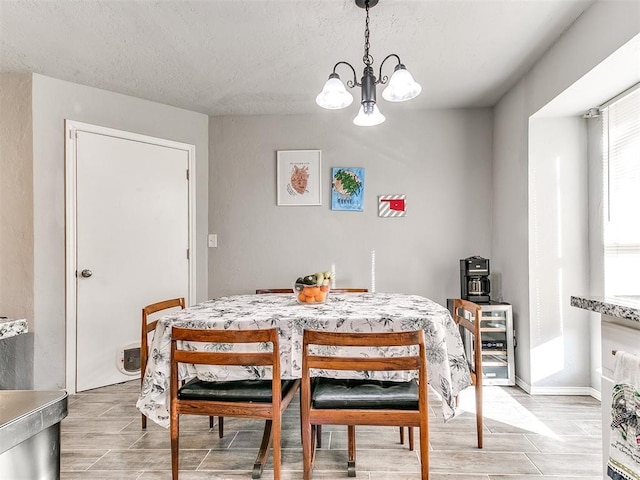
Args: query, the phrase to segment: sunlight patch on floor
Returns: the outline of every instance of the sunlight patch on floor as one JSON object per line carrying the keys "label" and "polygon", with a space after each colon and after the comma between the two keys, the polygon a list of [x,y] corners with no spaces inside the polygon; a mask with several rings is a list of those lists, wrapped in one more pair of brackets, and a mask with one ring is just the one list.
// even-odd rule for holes
{"label": "sunlight patch on floor", "polygon": [[[550,429],[545,422],[537,417],[518,401],[516,397],[510,395],[508,391],[502,388],[496,387],[485,387],[483,390],[483,417],[485,421],[490,420],[512,426],[525,431],[547,436],[556,439],[560,439],[559,436]],[[460,393],[458,409],[461,411],[468,412],[475,416],[475,390],[471,387]]]}

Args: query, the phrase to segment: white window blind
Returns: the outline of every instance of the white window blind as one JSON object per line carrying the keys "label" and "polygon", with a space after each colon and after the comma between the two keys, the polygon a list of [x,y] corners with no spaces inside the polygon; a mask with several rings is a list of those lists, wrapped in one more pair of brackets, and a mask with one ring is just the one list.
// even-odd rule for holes
{"label": "white window blind", "polygon": [[640,294],[640,280],[637,274],[640,270],[640,90],[635,90],[604,109],[603,136],[604,169],[605,176],[604,195],[605,291],[606,295]]}

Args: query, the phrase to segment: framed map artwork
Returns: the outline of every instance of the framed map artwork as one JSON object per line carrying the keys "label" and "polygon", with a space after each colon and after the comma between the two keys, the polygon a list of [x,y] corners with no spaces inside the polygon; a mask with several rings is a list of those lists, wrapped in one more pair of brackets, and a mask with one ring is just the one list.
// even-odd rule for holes
{"label": "framed map artwork", "polygon": [[285,151],[277,151],[277,206],[308,206],[321,205],[321,150],[287,150]]}
{"label": "framed map artwork", "polygon": [[364,168],[354,167],[340,167],[332,169],[331,210],[355,211],[363,211],[364,201]]}

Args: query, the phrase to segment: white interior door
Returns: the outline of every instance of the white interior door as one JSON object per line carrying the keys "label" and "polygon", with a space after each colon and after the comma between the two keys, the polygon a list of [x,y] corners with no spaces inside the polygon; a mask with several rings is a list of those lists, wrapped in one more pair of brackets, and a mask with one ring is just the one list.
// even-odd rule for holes
{"label": "white interior door", "polygon": [[179,149],[96,133],[77,131],[76,140],[76,392],[132,379],[117,368],[118,353],[123,346],[140,343],[141,310],[144,305],[158,301],[182,296],[188,299],[189,281],[189,263],[188,258],[189,232],[188,151]]}

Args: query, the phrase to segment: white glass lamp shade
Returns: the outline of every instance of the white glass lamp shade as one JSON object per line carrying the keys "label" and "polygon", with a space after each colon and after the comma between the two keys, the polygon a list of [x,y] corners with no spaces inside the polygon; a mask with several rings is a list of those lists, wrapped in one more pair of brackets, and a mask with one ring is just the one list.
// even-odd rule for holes
{"label": "white glass lamp shade", "polygon": [[374,126],[380,124],[384,122],[386,118],[379,110],[376,104],[373,104],[373,108],[366,109],[371,111],[369,113],[365,112],[364,104],[362,105],[357,116],[354,118],[353,123],[359,126]]}
{"label": "white glass lamp shade", "polygon": [[412,99],[419,95],[422,89],[420,85],[416,82],[411,75],[402,64],[397,65],[395,70],[389,81],[388,86],[383,90],[382,95],[385,100],[392,102],[400,102]]}
{"label": "white glass lamp shade", "polygon": [[331,74],[324,86],[322,91],[316,96],[316,103],[321,107],[327,109],[341,109],[350,105],[353,101],[353,97],[347,90],[337,74]]}

